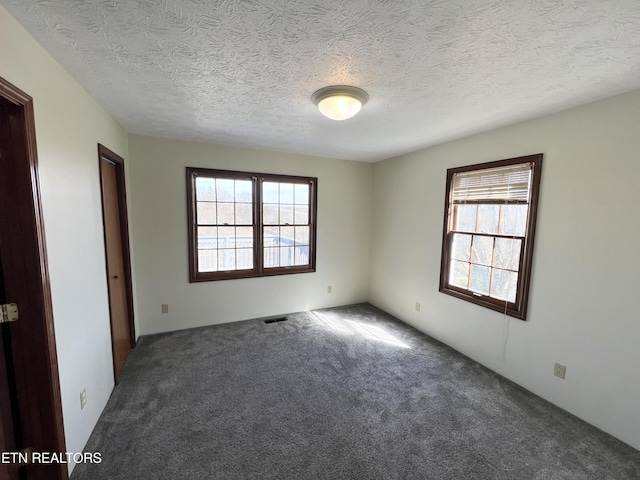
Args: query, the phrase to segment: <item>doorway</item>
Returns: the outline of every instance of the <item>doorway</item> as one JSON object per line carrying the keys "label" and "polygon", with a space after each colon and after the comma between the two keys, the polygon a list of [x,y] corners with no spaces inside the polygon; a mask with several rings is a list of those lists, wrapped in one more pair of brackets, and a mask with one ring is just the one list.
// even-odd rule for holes
{"label": "doorway", "polygon": [[133,300],[127,215],[124,170],[124,159],[99,143],[98,148],[102,202],[105,250],[112,344],[114,377],[117,384],[122,369],[131,349],[135,347],[135,334],[133,314]]}
{"label": "doorway", "polygon": [[[0,324],[0,450],[14,452],[29,449],[35,452],[65,453],[65,444],[52,307],[39,185],[33,104],[31,97],[0,77],[0,263],[2,267],[2,304],[17,304],[18,320]],[[68,477],[66,464],[36,464],[2,461],[0,465],[0,479],[41,479],[62,480]],[[4,320],[14,320],[13,316],[5,316]]]}

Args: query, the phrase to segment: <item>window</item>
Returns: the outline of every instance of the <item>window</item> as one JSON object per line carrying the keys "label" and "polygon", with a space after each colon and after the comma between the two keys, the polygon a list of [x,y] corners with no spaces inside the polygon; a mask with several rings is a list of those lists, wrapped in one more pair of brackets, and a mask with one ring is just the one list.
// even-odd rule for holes
{"label": "window", "polygon": [[315,272],[315,258],[317,178],[252,173],[193,168],[187,168],[188,221],[189,235],[189,269],[191,282],[311,272]]}
{"label": "window", "polygon": [[542,154],[528,156],[447,170],[447,181],[440,286],[441,292],[496,310],[525,321],[533,250],[536,216],[542,161]]}

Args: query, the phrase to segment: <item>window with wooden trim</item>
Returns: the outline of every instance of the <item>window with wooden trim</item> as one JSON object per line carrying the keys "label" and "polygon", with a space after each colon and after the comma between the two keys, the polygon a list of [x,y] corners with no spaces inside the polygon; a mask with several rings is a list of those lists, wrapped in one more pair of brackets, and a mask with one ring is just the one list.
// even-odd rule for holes
{"label": "window with wooden trim", "polygon": [[447,178],[440,285],[441,292],[469,301],[523,320],[526,318],[542,160],[542,154],[528,156],[451,169],[447,170]]}
{"label": "window with wooden trim", "polygon": [[315,272],[315,255],[317,196],[317,178],[206,169],[188,167],[187,174],[190,282],[230,279],[311,272]]}

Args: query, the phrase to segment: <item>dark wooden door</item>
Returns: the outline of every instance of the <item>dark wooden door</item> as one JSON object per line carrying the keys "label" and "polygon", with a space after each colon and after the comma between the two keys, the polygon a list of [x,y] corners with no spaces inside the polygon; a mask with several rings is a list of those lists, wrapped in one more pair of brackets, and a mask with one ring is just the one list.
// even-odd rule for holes
{"label": "dark wooden door", "polygon": [[[17,436],[20,432],[18,422],[13,421],[17,417],[16,398],[16,391],[14,379],[14,373],[11,354],[10,336],[4,331],[9,329],[10,325],[0,325],[0,452],[16,452],[18,443]],[[0,480],[19,480],[18,466],[0,462]],[[0,304],[7,303],[4,285],[4,277],[0,260]],[[0,156],[3,154],[0,148]]]}
{"label": "dark wooden door", "polygon": [[[9,330],[12,326],[8,324],[0,324],[0,452],[16,452],[19,441],[17,437],[20,433],[19,423],[14,420],[18,418],[16,399],[15,373],[13,366],[13,359],[11,353],[11,339]],[[5,169],[10,164],[12,151],[8,107],[7,102],[1,101],[0,106],[0,175],[6,174]],[[18,466],[0,462],[0,480],[12,480],[19,479]],[[4,232],[0,232],[0,304],[8,303],[6,294],[4,274],[2,267],[2,237]]]}
{"label": "dark wooden door", "polygon": [[115,163],[101,156],[100,163],[102,190],[104,229],[111,327],[114,373],[116,381],[131,350],[132,342],[132,331],[130,323],[131,315],[127,291],[128,266],[125,256],[125,239],[122,226],[124,222],[120,215],[122,211],[118,186],[118,171]]}
{"label": "dark wooden door", "polygon": [[[0,450],[8,452],[29,448],[36,452],[65,452],[65,447],[52,307],[48,274],[43,221],[40,200],[33,100],[26,94],[0,77],[0,257],[2,285],[0,289],[0,303],[16,303],[19,311],[19,320],[0,326]],[[0,463],[0,479],[60,480],[68,478],[66,464],[52,464],[32,463],[21,467]]]}

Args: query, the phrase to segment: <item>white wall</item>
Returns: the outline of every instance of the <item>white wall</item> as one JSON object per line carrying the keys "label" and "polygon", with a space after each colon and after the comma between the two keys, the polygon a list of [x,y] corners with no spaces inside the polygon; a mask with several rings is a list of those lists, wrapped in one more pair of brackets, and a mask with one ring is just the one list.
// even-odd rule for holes
{"label": "white wall", "polygon": [[[127,135],[95,102],[4,9],[0,7],[0,76],[33,97],[47,250],[48,254],[67,451],[74,452],[82,450],[113,388],[113,375],[109,323],[97,149],[98,142],[127,158]],[[88,404],[80,411],[79,394],[85,387],[87,391]]]}
{"label": "white wall", "polygon": [[[640,90],[631,93],[506,128],[456,141],[376,164],[374,170],[370,300],[375,305],[391,313],[530,390],[634,446],[640,449],[640,349],[639,278],[640,198],[637,185],[640,175]],[[525,323],[438,292],[446,168],[540,152],[544,153],[541,189],[528,318]],[[568,366],[565,381],[552,376],[554,361]],[[415,301],[422,303],[422,313],[415,312]]]}
{"label": "white wall", "polygon": [[[130,214],[132,218],[140,334],[147,334],[325,307],[366,301],[368,297],[368,271],[371,211],[370,200],[373,168],[371,164],[181,141],[130,135]],[[317,269],[315,273],[197,283],[188,283],[186,197],[186,166],[318,177]],[[169,304],[169,314],[161,314],[161,304]],[[333,293],[327,294],[327,285],[333,285]]]}

